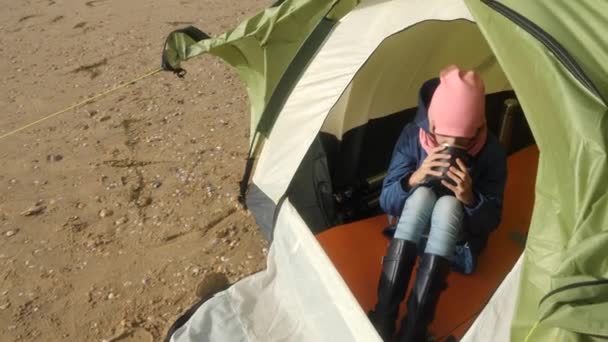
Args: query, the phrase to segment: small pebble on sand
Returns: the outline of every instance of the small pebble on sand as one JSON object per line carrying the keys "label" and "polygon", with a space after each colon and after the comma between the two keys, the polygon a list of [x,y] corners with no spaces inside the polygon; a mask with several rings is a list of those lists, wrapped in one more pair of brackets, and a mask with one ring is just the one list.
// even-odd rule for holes
{"label": "small pebble on sand", "polygon": [[47,161],[52,162],[58,162],[62,160],[63,160],[63,156],[59,154],[50,154],[48,155],[47,156]]}
{"label": "small pebble on sand", "polygon": [[26,210],[21,213],[22,216],[30,216],[37,215],[43,212],[46,208],[45,206],[38,204]]}
{"label": "small pebble on sand", "polygon": [[110,209],[105,209],[105,208],[99,211],[99,217],[103,218],[108,217],[113,215],[113,211]]}
{"label": "small pebble on sand", "polygon": [[123,217],[119,218],[119,219],[115,221],[115,225],[120,225],[124,224],[129,220],[125,217]]}

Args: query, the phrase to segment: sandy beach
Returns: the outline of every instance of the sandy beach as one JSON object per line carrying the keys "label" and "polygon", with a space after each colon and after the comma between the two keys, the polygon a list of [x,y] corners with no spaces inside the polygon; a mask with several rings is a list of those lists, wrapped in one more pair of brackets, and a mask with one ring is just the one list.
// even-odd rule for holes
{"label": "sandy beach", "polygon": [[[170,73],[160,73],[115,92],[103,98],[0,140],[0,341],[160,341],[171,323],[197,299],[196,286],[211,273],[225,274],[232,282],[264,268],[267,246],[251,216],[237,205],[238,183],[242,175],[248,145],[249,127],[248,102],[243,84],[230,67],[217,58],[205,56],[185,64],[188,74],[183,80]],[[0,25],[0,84],[0,135],[159,67],[162,46],[169,31],[193,24],[213,36],[224,32],[271,3],[267,1],[182,0],[178,1],[43,0],[3,2]]]}

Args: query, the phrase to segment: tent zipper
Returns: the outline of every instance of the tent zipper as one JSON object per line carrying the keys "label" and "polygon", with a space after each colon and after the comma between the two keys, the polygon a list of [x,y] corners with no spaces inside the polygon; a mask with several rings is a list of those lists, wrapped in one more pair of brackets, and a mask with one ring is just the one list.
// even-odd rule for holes
{"label": "tent zipper", "polygon": [[[608,279],[597,279],[599,280],[579,282],[566,285],[548,292],[545,296],[543,296],[539,302],[539,307],[547,300],[551,297],[565,291],[576,289],[583,287],[594,286],[604,286],[608,285]],[[608,335],[601,335],[581,333],[584,335],[596,338],[608,340]]]}
{"label": "tent zipper", "polygon": [[539,301],[539,305],[543,305],[541,304],[550,297],[557,294],[565,291],[582,287],[602,285],[608,285],[608,279],[599,279],[599,280],[579,282],[566,285],[559,288],[553,290],[548,293]]}
{"label": "tent zipper", "polygon": [[606,106],[608,104],[591,80],[586,75],[575,60],[559,42],[544,30],[527,18],[496,0],[482,0],[485,4],[523,29],[544,45],[548,50],[552,52],[565,68],[589,91],[602,101]]}

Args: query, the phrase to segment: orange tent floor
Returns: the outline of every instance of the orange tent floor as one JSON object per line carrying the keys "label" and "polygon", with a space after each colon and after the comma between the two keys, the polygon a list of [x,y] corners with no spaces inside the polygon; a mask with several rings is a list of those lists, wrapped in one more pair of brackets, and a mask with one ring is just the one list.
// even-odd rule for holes
{"label": "orange tent floor", "polygon": [[[429,329],[439,341],[450,334],[458,338],[464,334],[500,283],[513,266],[522,252],[523,244],[530,223],[534,200],[534,188],[539,152],[535,146],[531,146],[510,156],[508,160],[508,177],[506,186],[502,221],[500,226],[491,236],[485,249],[479,258],[477,268],[474,274],[466,276],[455,272],[451,273],[448,280],[448,288],[441,296],[435,319]],[[353,223],[335,227],[316,236],[318,240],[362,307],[367,312],[375,305],[377,284],[381,270],[381,259],[385,252],[388,241],[381,232],[389,224],[385,214]],[[401,315],[405,314],[405,303],[401,303]]]}

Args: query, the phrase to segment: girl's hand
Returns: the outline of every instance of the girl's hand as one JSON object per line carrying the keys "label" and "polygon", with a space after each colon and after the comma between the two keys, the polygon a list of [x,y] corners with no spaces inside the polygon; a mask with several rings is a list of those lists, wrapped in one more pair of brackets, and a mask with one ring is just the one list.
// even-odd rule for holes
{"label": "girl's hand", "polygon": [[409,189],[423,182],[427,176],[431,176],[440,177],[443,175],[440,171],[433,170],[433,168],[440,167],[446,167],[450,166],[450,163],[446,161],[442,161],[442,159],[449,159],[452,157],[448,154],[443,154],[438,152],[444,150],[447,146],[441,145],[432,150],[432,153],[424,160],[419,169],[414,172],[409,178],[408,183]]}
{"label": "girl's hand", "polygon": [[458,167],[450,167],[446,175],[457,185],[454,185],[447,181],[442,179],[442,184],[447,188],[452,191],[457,199],[464,204],[468,206],[473,205],[474,199],[472,188],[472,180],[466,167],[463,162],[459,159],[456,160]]}

